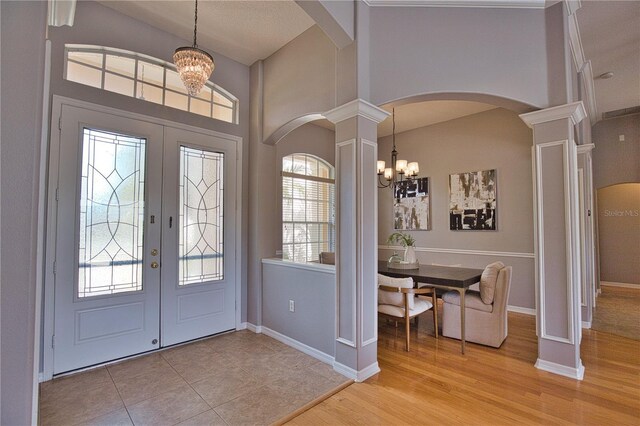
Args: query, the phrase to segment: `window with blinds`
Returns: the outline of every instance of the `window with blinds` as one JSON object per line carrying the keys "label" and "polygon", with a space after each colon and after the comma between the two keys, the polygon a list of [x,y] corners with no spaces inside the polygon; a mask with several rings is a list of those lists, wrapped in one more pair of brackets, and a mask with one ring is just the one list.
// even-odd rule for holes
{"label": "window with blinds", "polygon": [[283,158],[282,185],[283,258],[297,262],[305,262],[318,261],[320,252],[327,251],[335,251],[335,194],[334,171],[332,166],[320,158],[306,154],[293,154]]}

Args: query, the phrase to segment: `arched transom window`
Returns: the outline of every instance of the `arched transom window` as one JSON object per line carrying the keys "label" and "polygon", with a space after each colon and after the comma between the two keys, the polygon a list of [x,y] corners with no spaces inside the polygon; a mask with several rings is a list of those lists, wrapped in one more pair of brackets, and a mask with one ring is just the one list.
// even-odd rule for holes
{"label": "arched transom window", "polygon": [[298,262],[305,262],[318,261],[320,252],[327,251],[335,251],[335,209],[334,168],[324,160],[309,154],[293,154],[283,158],[282,171],[283,258]]}
{"label": "arched transom window", "polygon": [[147,101],[202,115],[234,124],[238,124],[238,100],[227,91],[211,82],[207,82],[199,94],[194,97],[188,95],[174,65],[156,58],[133,52],[99,46],[76,45],[66,44],[65,49],[65,79],[71,81]]}

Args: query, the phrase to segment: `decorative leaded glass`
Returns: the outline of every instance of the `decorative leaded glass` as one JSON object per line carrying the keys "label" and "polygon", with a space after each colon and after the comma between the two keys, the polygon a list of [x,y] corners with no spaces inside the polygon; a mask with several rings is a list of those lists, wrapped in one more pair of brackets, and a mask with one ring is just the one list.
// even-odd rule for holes
{"label": "decorative leaded glass", "polygon": [[86,297],[142,290],[142,274],[145,174],[145,161],[146,139],[138,138],[85,128],[83,134],[81,189],[80,200],[78,297]]}
{"label": "decorative leaded glass", "polygon": [[222,280],[224,276],[223,263],[223,166],[224,154],[180,146],[180,152],[179,225],[179,274],[178,281],[179,285],[186,285],[218,280]]}

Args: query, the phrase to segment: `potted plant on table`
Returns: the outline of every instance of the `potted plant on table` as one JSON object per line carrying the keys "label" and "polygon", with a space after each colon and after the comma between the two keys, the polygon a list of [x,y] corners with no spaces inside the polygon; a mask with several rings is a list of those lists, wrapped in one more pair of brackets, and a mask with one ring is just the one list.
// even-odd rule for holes
{"label": "potted plant on table", "polygon": [[390,244],[399,244],[405,247],[404,262],[412,264],[417,264],[417,259],[415,251],[415,239],[410,235],[399,232],[395,232],[388,237],[387,242]]}

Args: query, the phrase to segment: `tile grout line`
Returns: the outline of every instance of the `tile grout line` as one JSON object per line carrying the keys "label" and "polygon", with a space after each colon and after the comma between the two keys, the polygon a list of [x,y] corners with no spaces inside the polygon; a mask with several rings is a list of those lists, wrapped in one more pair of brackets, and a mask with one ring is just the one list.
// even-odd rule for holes
{"label": "tile grout line", "polygon": [[135,424],[132,418],[127,406],[124,401],[120,392],[120,391],[115,383],[115,380],[114,380],[108,367],[103,367],[106,369],[109,376],[115,388],[127,414],[132,424],[135,426]]}

